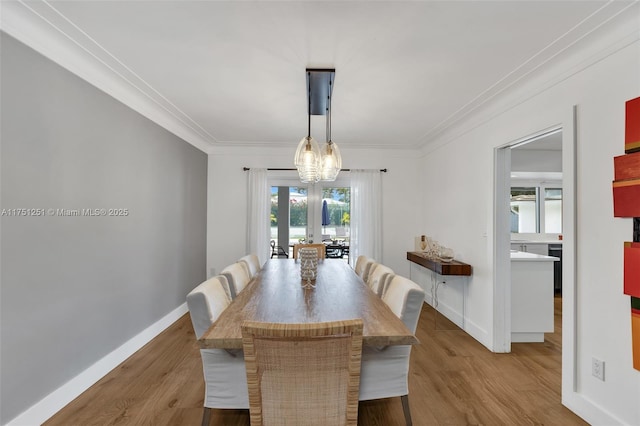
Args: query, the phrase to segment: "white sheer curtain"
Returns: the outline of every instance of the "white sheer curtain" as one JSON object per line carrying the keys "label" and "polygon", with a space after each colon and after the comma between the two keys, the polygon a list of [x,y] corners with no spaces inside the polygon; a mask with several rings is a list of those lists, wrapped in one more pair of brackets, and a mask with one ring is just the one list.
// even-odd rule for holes
{"label": "white sheer curtain", "polygon": [[267,170],[263,168],[251,168],[248,173],[248,195],[247,234],[246,249],[248,253],[254,253],[258,256],[261,265],[265,263],[269,256],[270,250],[270,194],[267,176]]}
{"label": "white sheer curtain", "polygon": [[379,170],[365,170],[351,169],[351,202],[350,225],[351,231],[349,261],[354,266],[358,255],[365,255],[381,262],[382,250],[382,195],[381,174]]}

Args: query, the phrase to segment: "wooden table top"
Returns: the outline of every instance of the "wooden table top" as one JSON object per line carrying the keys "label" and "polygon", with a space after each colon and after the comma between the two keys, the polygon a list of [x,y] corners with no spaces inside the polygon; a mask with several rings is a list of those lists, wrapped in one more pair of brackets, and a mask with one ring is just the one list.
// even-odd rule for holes
{"label": "wooden table top", "polygon": [[362,318],[364,323],[363,344],[370,346],[404,345],[420,343],[417,339],[388,307],[361,279],[346,262],[336,259],[326,259],[319,262],[315,289],[305,289],[301,287],[300,264],[292,259],[273,259],[267,260],[263,268],[220,316],[199,341],[201,348],[213,348],[238,349],[242,348],[241,324],[245,320],[288,323],[307,323]]}

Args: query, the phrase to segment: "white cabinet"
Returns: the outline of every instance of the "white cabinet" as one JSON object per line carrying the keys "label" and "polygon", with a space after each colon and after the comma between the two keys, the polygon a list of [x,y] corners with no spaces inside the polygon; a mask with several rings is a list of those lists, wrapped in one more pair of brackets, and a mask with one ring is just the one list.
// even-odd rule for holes
{"label": "white cabinet", "polygon": [[530,253],[542,255],[548,255],[548,244],[544,243],[529,243],[525,244],[526,248],[525,251]]}
{"label": "white cabinet", "polygon": [[542,255],[548,255],[548,243],[526,242],[511,242],[511,250],[514,250],[524,252],[537,254]]}
{"label": "white cabinet", "polygon": [[512,342],[544,342],[544,333],[552,333],[554,329],[554,296],[553,265],[557,258],[529,253],[518,252],[511,254],[511,336]]}

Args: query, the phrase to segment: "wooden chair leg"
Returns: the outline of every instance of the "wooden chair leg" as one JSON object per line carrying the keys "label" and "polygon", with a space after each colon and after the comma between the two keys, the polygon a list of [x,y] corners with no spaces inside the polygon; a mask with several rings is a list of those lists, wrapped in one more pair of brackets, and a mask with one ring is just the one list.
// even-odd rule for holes
{"label": "wooden chair leg", "polygon": [[408,395],[402,395],[401,398],[406,424],[406,426],[412,426],[412,422],[409,404]]}
{"label": "wooden chair leg", "polygon": [[210,421],[211,409],[212,408],[204,407],[203,417],[202,422],[202,426],[209,426]]}

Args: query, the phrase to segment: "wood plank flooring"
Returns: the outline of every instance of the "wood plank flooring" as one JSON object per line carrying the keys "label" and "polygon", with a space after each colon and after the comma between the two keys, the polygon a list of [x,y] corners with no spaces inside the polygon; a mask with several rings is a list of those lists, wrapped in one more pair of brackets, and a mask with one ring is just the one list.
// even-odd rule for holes
{"label": "wood plank flooring", "polygon": [[[561,370],[561,298],[556,298],[555,333],[546,335],[544,343],[513,343],[511,354],[496,354],[492,353],[427,305],[424,305],[416,336],[423,342],[411,351],[410,403],[414,425],[583,425],[587,424],[560,403]],[[187,314],[46,422],[44,426],[99,425],[200,425],[204,391],[201,361],[190,320]],[[360,402],[358,424],[370,426],[405,425],[400,398]],[[213,410],[211,425],[249,425],[248,410]]]}

